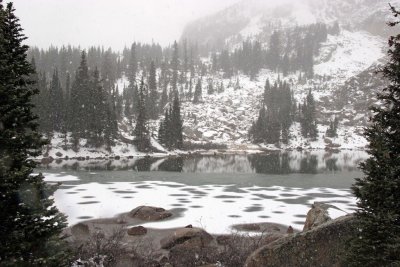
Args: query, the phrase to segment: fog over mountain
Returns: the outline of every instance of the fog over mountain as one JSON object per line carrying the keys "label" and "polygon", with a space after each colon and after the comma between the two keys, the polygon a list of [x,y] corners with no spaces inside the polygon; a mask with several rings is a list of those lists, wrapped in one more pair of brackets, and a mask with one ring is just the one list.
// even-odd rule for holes
{"label": "fog over mountain", "polygon": [[[389,20],[389,1],[383,0],[310,0],[293,1],[289,0],[279,1],[249,0],[243,0],[231,6],[214,14],[193,21],[186,26],[183,33],[182,38],[198,42],[201,44],[206,44],[211,48],[222,48],[226,42],[235,38],[241,40],[245,39],[250,36],[256,36],[255,39],[259,39],[261,33],[265,33],[269,36],[272,31],[281,28],[286,28],[298,25],[307,25],[319,22],[331,24],[337,21],[343,28],[351,30],[364,30],[376,35],[387,37],[389,33],[385,23]],[[390,4],[399,5],[400,1],[394,0]]]}
{"label": "fog over mountain", "polygon": [[186,23],[192,20],[214,12],[237,2],[238,0],[159,0],[117,0],[113,1],[97,0],[71,0],[65,1],[55,0],[15,0],[16,13],[20,18],[26,33],[29,37],[28,44],[45,48],[51,45],[61,45],[70,44],[85,47],[96,45],[110,46],[114,49],[121,49],[126,45],[130,45],[133,41],[148,42],[158,42],[164,45],[170,44],[181,35],[182,30]]}

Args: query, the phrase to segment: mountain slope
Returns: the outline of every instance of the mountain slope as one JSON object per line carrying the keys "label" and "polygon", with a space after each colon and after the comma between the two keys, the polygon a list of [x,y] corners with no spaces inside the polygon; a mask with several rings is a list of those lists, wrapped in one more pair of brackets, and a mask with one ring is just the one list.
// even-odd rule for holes
{"label": "mountain slope", "polygon": [[[227,41],[229,44],[233,40],[240,41],[249,37],[256,36],[261,33],[269,35],[274,29],[290,27],[296,25],[305,25],[318,22],[322,22],[331,24],[337,21],[344,28],[353,31],[363,30],[371,33],[375,35],[386,37],[391,33],[386,26],[386,22],[390,19],[388,0],[314,0],[292,1],[288,0],[276,2],[271,0],[244,0],[217,13],[195,21],[187,25],[183,32],[181,39],[187,39],[200,44],[206,46],[210,49],[222,49]],[[394,0],[390,3],[395,6],[400,6],[400,0]]]}

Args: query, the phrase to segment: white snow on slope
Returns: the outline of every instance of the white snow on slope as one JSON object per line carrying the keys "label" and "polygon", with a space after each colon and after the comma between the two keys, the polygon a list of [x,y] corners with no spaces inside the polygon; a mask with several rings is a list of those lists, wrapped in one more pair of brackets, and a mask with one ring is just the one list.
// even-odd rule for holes
{"label": "white snow on slope", "polygon": [[316,75],[327,76],[331,76],[342,82],[358,74],[369,67],[380,59],[385,56],[384,52],[385,42],[382,38],[368,34],[367,32],[351,32],[343,30],[340,35],[336,36],[329,35],[327,42],[323,44],[321,51],[321,56],[330,56],[329,60],[325,62],[316,65],[314,71]]}

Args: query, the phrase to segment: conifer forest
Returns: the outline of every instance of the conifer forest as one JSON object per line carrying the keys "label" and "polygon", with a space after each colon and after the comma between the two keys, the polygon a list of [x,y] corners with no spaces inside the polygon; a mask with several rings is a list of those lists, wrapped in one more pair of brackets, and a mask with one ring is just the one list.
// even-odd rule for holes
{"label": "conifer forest", "polygon": [[0,267],[110,267],[229,267],[400,266],[400,0],[122,0],[108,1],[0,0]]}

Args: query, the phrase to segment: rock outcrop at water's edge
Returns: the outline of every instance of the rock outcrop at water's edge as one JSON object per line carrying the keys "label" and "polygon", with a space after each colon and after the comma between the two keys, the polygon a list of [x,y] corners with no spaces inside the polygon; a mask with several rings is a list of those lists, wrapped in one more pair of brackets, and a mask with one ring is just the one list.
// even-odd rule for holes
{"label": "rock outcrop at water's edge", "polygon": [[162,208],[147,206],[139,206],[131,211],[129,214],[132,218],[136,218],[141,220],[150,221],[156,221],[165,219],[172,216],[172,213]]}
{"label": "rock outcrop at water's edge", "polygon": [[304,224],[303,231],[305,231],[310,230],[327,222],[331,220],[331,217],[329,216],[328,209],[330,208],[334,208],[333,206],[322,203],[315,202],[312,206],[312,207],[307,214],[305,225]]}
{"label": "rock outcrop at water's edge", "polygon": [[246,267],[266,267],[297,266],[301,267],[312,266],[344,266],[343,259],[344,259],[346,243],[354,233],[354,226],[355,220],[353,215],[347,215],[321,225],[311,230],[281,238],[255,251],[247,260],[245,264]]}

